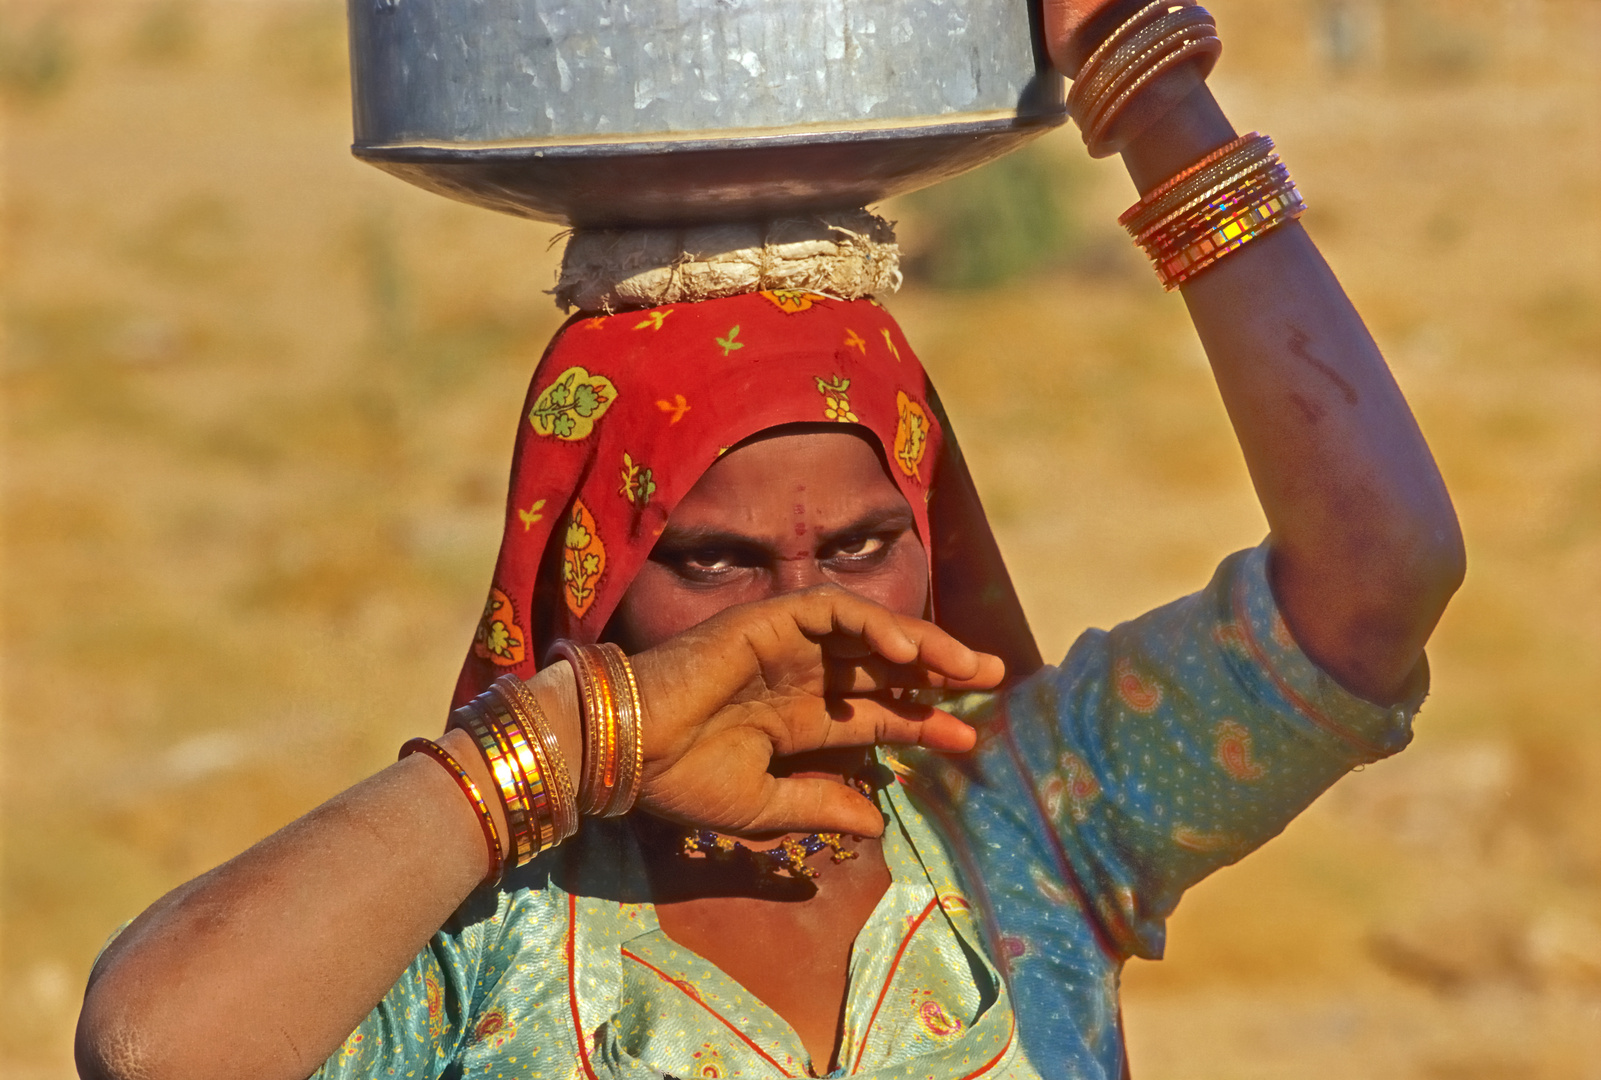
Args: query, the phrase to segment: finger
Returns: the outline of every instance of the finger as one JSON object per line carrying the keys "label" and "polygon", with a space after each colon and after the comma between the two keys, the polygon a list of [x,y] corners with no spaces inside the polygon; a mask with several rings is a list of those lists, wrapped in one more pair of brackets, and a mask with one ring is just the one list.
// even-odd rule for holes
{"label": "finger", "polygon": [[881,835],[884,825],[882,812],[870,801],[852,788],[835,780],[812,778],[786,778],[775,781],[769,801],[748,826],[739,831],[741,836],[777,832],[838,832],[851,835],[875,837]]}
{"label": "finger", "polygon": [[862,658],[843,659],[825,658],[824,676],[824,695],[831,697],[868,694],[895,688],[909,689],[926,688],[934,685],[931,679],[938,678],[917,665],[892,664],[879,657],[869,655]]}
{"label": "finger", "polygon": [[770,733],[773,755],[784,756],[814,750],[888,743],[923,746],[943,752],[960,753],[971,749],[977,738],[972,728],[945,711],[912,702],[859,697],[829,699],[809,698],[792,702],[780,710],[775,727]]}
{"label": "finger", "polygon": [[837,655],[857,655],[857,640],[893,664],[919,664],[943,679],[945,684],[965,688],[987,688],[998,684],[1004,675],[1004,666],[998,659],[971,649],[934,624],[895,613],[835,586],[812,591],[796,615],[797,625],[809,636],[822,640],[825,650]]}
{"label": "finger", "polygon": [[1004,680],[1006,672],[1005,663],[1000,657],[986,653],[974,653],[978,658],[978,667],[974,674],[968,677],[954,677],[948,674],[930,674],[930,685],[937,686],[953,690],[988,690],[999,686]]}
{"label": "finger", "polygon": [[877,657],[843,660],[825,658],[824,695],[829,696],[863,695],[890,689],[915,689],[980,690],[991,689],[1003,680],[1005,671],[1004,663],[997,657],[980,653],[978,673],[970,679],[958,679],[935,673],[922,666],[914,664],[891,664]]}

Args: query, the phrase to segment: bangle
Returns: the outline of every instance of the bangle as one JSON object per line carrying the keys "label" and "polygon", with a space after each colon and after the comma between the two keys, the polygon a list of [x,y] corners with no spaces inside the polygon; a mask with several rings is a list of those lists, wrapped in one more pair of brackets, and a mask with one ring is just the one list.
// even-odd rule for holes
{"label": "bangle", "polygon": [[450,753],[442,747],[427,738],[413,738],[401,746],[399,757],[400,761],[415,753],[423,753],[441,765],[452,777],[467,797],[478,817],[488,852],[488,869],[484,881],[498,881],[504,865],[499,834],[490,810],[477,785]]}
{"label": "bangle", "polygon": [[1136,236],[1143,235],[1155,225],[1199,204],[1246,176],[1272,163],[1273,141],[1254,132],[1232,141],[1223,148],[1227,153],[1217,152],[1181,173],[1178,177],[1159,186],[1119,217],[1119,223]]}
{"label": "bangle", "polygon": [[486,710],[496,725],[496,729],[516,765],[521,777],[520,792],[527,805],[530,830],[528,853],[515,864],[521,866],[534,855],[555,846],[555,832],[550,795],[550,772],[540,762],[528,737],[504,691],[492,684],[484,696]]}
{"label": "bangle", "polygon": [[636,677],[630,661],[620,648],[612,643],[604,643],[601,647],[610,681],[619,704],[619,790],[612,814],[626,813],[635,804],[642,781],[643,765],[643,743],[642,736],[643,708]]}
{"label": "bangle", "polygon": [[619,648],[614,645],[582,645],[563,638],[553,645],[552,654],[568,660],[575,672],[584,719],[584,757],[577,806],[582,813],[597,816],[617,816],[629,811],[637,795],[642,771],[642,745],[639,735],[640,705],[632,670]]}
{"label": "bangle", "polygon": [[506,738],[503,726],[489,712],[489,695],[480,695],[452,713],[446,728],[461,727],[471,735],[498,787],[508,826],[510,865],[521,866],[531,858],[537,845],[537,825],[533,816],[532,799],[523,770]]}
{"label": "bangle", "polygon": [[573,669],[578,690],[583,720],[584,746],[578,802],[579,811],[586,815],[602,816],[609,804],[616,785],[617,766],[616,715],[611,697],[605,690],[603,667],[596,656],[598,648],[592,645],[581,645],[568,639],[558,639],[552,647],[552,654],[567,660]]}
{"label": "bangle", "polygon": [[1208,154],[1198,161],[1175,174],[1142,197],[1141,201],[1119,218],[1119,224],[1129,226],[1134,212],[1160,200],[1178,186],[1245,145],[1251,140],[1262,137],[1255,132],[1239,136]]}
{"label": "bangle", "polygon": [[1152,0],[1115,28],[1087,57],[1075,77],[1067,98],[1068,110],[1078,124],[1091,157],[1106,157],[1120,148],[1107,138],[1128,104],[1161,75],[1191,61],[1200,61],[1202,78],[1209,74],[1223,48],[1210,13],[1190,0]]}
{"label": "bangle", "polygon": [[577,798],[564,757],[547,717],[531,689],[515,675],[507,674],[497,679],[494,685],[505,695],[515,719],[530,743],[550,793],[552,825],[555,836],[554,843],[561,843],[576,833],[578,824]]}
{"label": "bangle", "polygon": [[1301,216],[1306,205],[1267,137],[1252,132],[1219,148],[1154,189],[1118,218],[1152,260],[1165,289],[1172,290],[1259,236]]}

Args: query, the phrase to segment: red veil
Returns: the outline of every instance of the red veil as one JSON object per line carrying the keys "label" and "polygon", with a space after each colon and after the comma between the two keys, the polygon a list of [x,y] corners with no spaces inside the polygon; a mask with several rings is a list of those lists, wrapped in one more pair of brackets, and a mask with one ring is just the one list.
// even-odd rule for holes
{"label": "red veil", "polygon": [[855,424],[876,436],[889,472],[914,511],[917,529],[931,560],[934,620],[970,646],[1003,656],[1011,682],[1039,668],[1041,660],[969,475],[926,374],[892,316],[873,300],[840,301],[801,291],[780,290],[572,320],[555,336],[534,374],[517,435],[503,537],[489,597],[458,683],[454,705],[460,705],[506,671],[530,677],[556,637],[596,641],[679,501],[720,454],[752,435],[782,424],[825,421]]}

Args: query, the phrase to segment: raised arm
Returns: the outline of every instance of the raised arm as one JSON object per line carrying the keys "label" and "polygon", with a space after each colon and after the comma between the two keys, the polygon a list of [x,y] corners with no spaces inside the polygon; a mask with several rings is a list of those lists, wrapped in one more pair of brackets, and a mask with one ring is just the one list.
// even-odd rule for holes
{"label": "raised arm", "polygon": [[[476,814],[447,772],[417,754],[358,784],[227,863],[171,892],[135,920],[102,956],[93,974],[78,1027],[77,1066],[86,1080],[206,1080],[234,1076],[263,1080],[300,1080],[317,1069],[385,995],[432,937],[484,878],[490,857]],[[887,685],[941,684],[986,690],[1001,681],[1000,660],[969,650],[932,625],[894,613],[831,585],[729,609],[635,658],[646,715],[641,724],[644,770],[638,805],[659,818],[735,834],[823,830],[875,836],[883,829],[881,813],[852,787],[822,779],[776,778],[766,770],[772,755],[878,742],[911,743],[953,752],[971,748],[974,733],[945,712],[897,708],[878,693]],[[543,669],[530,683],[551,723],[576,786],[582,752],[578,706],[570,669],[563,663]],[[470,736],[456,729],[438,740],[488,797],[506,853],[506,818],[493,781]],[[427,1067],[443,1067],[428,1051]]]}
{"label": "raised arm", "polygon": [[[1248,243],[1185,282],[1181,291],[1208,357],[1271,529],[1271,581],[1283,615],[1299,645],[1320,667],[1352,691],[1375,702],[1390,703],[1404,695],[1432,629],[1464,576],[1465,558],[1461,533],[1445,486],[1413,416],[1367,329],[1305,230],[1293,220]],[[1141,196],[1234,138],[1237,134],[1192,66],[1159,78],[1127,116],[1122,157]],[[1098,28],[1075,35],[1100,5],[1091,0],[1059,0],[1047,6],[1047,32],[1059,67],[1074,73]]]}

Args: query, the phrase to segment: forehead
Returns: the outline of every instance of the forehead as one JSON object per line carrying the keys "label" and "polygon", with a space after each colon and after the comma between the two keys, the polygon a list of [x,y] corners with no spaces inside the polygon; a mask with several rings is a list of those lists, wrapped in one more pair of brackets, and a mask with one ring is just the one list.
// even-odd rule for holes
{"label": "forehead", "polygon": [[845,524],[870,514],[910,507],[887,471],[882,456],[870,436],[845,430],[771,435],[742,444],[718,459],[670,514],[670,528],[715,527],[759,535],[781,531],[801,513],[814,528]]}

